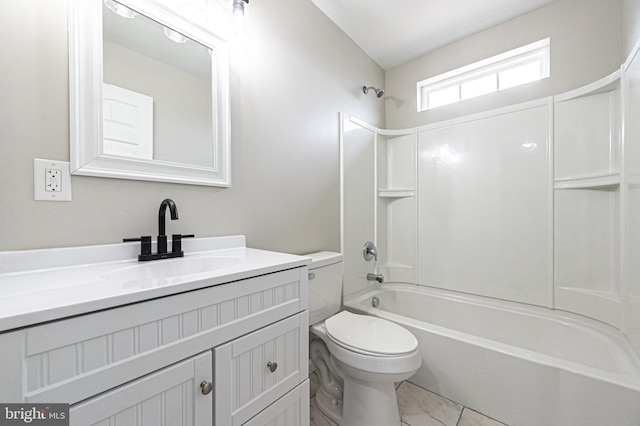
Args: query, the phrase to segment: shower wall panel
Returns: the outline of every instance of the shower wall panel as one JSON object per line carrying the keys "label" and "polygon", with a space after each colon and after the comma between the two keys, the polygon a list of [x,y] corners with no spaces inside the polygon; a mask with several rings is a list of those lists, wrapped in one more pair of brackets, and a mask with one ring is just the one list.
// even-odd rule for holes
{"label": "shower wall panel", "polygon": [[418,137],[418,282],[436,287],[544,306],[552,306],[551,259],[551,181],[549,146],[549,102],[541,101],[421,128]]}
{"label": "shower wall panel", "polygon": [[640,213],[640,121],[638,117],[640,113],[640,44],[625,65],[625,78],[627,94],[626,98],[624,128],[624,178],[626,193],[626,226],[624,235],[626,244],[622,245],[626,250],[624,276],[626,285],[623,290],[624,306],[623,310],[625,330],[630,341],[636,351],[636,355],[640,356]]}
{"label": "shower wall panel", "polygon": [[378,272],[383,274],[386,281],[417,282],[416,268],[417,250],[416,193],[416,133],[414,128],[407,130],[380,131],[377,145],[378,169],[377,226],[378,246],[380,250],[378,266]]}
{"label": "shower wall panel", "polygon": [[363,255],[363,247],[365,242],[369,241],[376,242],[376,217],[375,213],[376,181],[375,164],[376,154],[375,149],[376,129],[352,119],[347,116],[342,118],[341,161],[342,189],[342,247],[344,271],[345,295],[358,290],[369,284],[365,277],[368,272],[374,272],[375,263],[365,261]]}
{"label": "shower wall panel", "polygon": [[621,187],[620,98],[620,71],[588,85],[554,97],[554,294],[554,307],[588,316],[617,327],[621,327],[620,278],[621,246],[621,201],[624,197]]}

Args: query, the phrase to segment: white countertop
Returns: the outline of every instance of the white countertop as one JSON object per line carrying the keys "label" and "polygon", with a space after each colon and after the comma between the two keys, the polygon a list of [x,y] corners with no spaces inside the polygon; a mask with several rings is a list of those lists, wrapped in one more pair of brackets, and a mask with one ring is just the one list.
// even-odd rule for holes
{"label": "white countertop", "polygon": [[310,258],[294,255],[247,248],[244,236],[189,239],[182,242],[185,257],[144,262],[136,261],[141,244],[137,243],[8,252],[0,252],[0,331],[4,331],[71,316],[161,297],[310,264]]}

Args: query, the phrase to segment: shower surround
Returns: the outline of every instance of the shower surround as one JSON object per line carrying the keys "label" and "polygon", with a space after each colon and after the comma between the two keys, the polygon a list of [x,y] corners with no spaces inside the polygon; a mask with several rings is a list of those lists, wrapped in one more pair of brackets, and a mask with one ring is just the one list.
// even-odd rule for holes
{"label": "shower surround", "polygon": [[[372,287],[365,277],[369,273],[383,274],[385,282],[400,283],[467,296],[499,301],[520,312],[548,312],[555,320],[566,314],[613,338],[625,355],[627,381],[610,380],[608,373],[598,379],[626,395],[640,396],[640,314],[640,271],[633,260],[640,255],[640,126],[628,118],[640,111],[640,62],[633,54],[620,70],[587,86],[561,95],[416,128],[400,130],[380,130],[344,113],[341,117],[342,248],[345,268],[345,305],[357,310],[363,309],[355,298]],[[484,312],[463,304],[447,313],[468,322],[519,336],[508,344],[526,352],[528,339],[555,340],[559,328],[549,321],[517,323],[522,327],[508,328],[517,318],[500,314],[500,320],[487,322]],[[599,398],[613,398],[617,393],[586,387],[579,381],[541,382],[534,385],[554,388],[563,411],[602,403]],[[429,390],[469,388],[445,359],[455,354],[442,352],[442,363],[425,355],[422,368],[414,379]],[[591,368],[590,351],[577,361],[533,349],[553,366],[545,374],[573,377]],[[493,412],[499,394],[481,386],[474,391],[487,393],[472,408],[518,424],[536,424],[526,419],[514,419],[506,413]],[[430,317],[415,317],[433,306],[417,296],[411,306],[397,305],[409,322],[420,321],[430,328]],[[504,355],[501,344],[484,346],[481,357],[491,363]],[[378,249],[377,261],[367,262],[362,255],[364,242],[373,241]],[[640,414],[623,399],[618,403],[610,401],[604,406],[629,408],[626,416],[640,422]],[[479,353],[469,346],[459,346],[457,356],[470,360]],[[582,396],[582,404],[563,404],[562,392]],[[554,343],[561,354],[570,352],[570,340],[556,339]],[[428,354],[444,341],[424,340],[424,352]],[[528,400],[526,395],[514,393],[516,399]],[[454,399],[465,401],[465,396],[448,395]]]}

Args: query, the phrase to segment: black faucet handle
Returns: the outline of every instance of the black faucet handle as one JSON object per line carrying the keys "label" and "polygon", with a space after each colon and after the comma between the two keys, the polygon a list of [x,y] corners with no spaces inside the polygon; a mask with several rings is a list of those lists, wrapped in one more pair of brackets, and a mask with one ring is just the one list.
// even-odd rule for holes
{"label": "black faucet handle", "polygon": [[180,234],[172,234],[172,251],[173,253],[177,253],[182,251],[182,239],[187,238],[193,238],[196,236],[193,234],[188,234],[184,235]]}
{"label": "black faucet handle", "polygon": [[125,238],[124,237],[123,242],[141,242],[141,249],[140,254],[143,255],[150,255],[152,251],[152,243],[151,236],[140,236],[142,237],[132,238]]}

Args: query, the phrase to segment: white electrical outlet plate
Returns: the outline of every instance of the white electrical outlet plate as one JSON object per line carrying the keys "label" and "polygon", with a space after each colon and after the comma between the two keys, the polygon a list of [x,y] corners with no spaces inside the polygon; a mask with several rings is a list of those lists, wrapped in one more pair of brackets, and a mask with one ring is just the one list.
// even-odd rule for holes
{"label": "white electrical outlet plate", "polygon": [[54,160],[47,160],[34,158],[34,200],[63,201],[72,201],[70,170],[69,162],[58,161]]}

